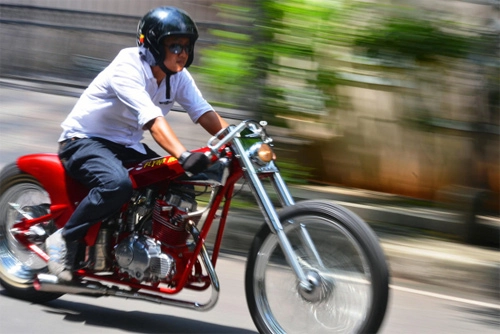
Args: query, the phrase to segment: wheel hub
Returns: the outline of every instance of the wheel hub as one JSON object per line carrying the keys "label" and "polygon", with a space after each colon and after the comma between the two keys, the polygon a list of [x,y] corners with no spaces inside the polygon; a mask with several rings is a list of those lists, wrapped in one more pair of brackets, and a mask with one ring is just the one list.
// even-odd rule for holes
{"label": "wheel hub", "polygon": [[334,284],[332,279],[328,279],[316,271],[311,270],[306,273],[306,277],[308,282],[309,283],[307,287],[303,286],[299,281],[298,287],[298,291],[302,298],[308,302],[313,303],[317,303],[322,301],[329,297],[333,292]]}

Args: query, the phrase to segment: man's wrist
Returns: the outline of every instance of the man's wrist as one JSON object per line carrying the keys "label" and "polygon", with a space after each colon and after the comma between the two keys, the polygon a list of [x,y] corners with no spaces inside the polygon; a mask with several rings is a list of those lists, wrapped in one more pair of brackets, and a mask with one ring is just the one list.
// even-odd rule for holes
{"label": "man's wrist", "polygon": [[184,163],[191,154],[191,152],[187,151],[183,152],[179,157],[178,160],[181,165],[185,164]]}

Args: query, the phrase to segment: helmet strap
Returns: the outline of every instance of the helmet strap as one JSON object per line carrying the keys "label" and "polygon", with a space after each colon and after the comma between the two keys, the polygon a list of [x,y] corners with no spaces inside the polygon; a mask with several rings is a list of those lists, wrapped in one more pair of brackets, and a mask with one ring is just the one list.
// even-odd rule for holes
{"label": "helmet strap", "polygon": [[177,73],[170,70],[165,66],[163,62],[158,64],[158,65],[160,68],[166,75],[165,82],[166,80],[166,100],[170,100],[171,91],[170,78],[173,75]]}

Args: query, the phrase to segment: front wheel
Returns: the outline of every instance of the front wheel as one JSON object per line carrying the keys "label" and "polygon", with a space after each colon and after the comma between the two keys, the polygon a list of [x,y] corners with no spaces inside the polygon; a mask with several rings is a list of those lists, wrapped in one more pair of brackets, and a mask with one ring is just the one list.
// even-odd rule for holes
{"label": "front wheel", "polygon": [[278,238],[265,224],[255,237],[249,254],[246,271],[245,284],[247,303],[254,322],[260,333],[373,333],[377,332],[383,320],[388,300],[389,288],[389,275],[385,257],[376,236],[366,223],[353,213],[338,205],[325,201],[304,201],[292,206],[284,208],[279,214],[280,220],[297,259],[309,282],[308,288],[300,285],[295,274],[287,262],[279,244]]}

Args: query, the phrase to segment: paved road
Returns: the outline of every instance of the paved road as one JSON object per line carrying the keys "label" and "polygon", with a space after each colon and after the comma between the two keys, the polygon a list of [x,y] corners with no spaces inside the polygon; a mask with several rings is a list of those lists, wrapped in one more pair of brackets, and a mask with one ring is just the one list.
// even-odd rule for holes
{"label": "paved road", "polygon": [[[245,263],[244,258],[223,256],[216,266],[221,284],[221,292],[218,304],[210,311],[202,313],[139,301],[126,300],[113,297],[96,298],[67,295],[44,305],[37,305],[5,297],[0,289],[0,328],[3,333],[15,334],[34,333],[46,334],[69,333],[87,333],[92,330],[101,333],[229,333],[241,334],[257,332],[248,312],[244,295],[243,276]],[[499,309],[492,308],[489,303],[472,303],[467,299],[450,298],[439,294],[432,294],[415,286],[410,288],[400,281],[391,288],[391,298],[386,318],[380,334],[419,334],[430,333],[471,334],[475,333],[488,334],[497,334],[500,323],[498,316]]]}

